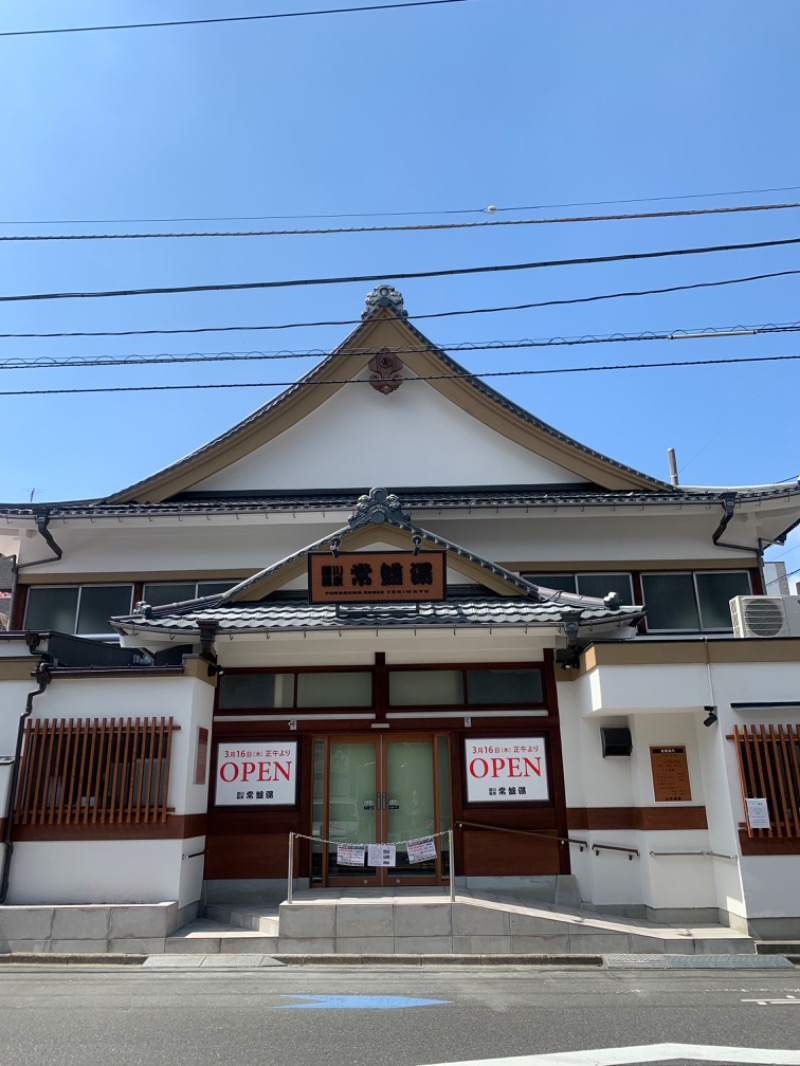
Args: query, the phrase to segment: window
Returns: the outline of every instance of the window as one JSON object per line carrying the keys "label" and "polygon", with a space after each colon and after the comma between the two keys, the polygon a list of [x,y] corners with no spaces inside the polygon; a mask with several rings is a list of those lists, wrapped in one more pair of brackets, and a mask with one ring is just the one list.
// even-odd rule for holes
{"label": "window", "polygon": [[110,617],[129,613],[131,609],[132,584],[120,585],[98,585],[53,587],[35,586],[28,590],[24,628],[35,630],[56,630],[71,634],[108,634],[112,632],[109,622]]}
{"label": "window", "polygon": [[143,600],[152,607],[158,607],[206,596],[224,592],[238,584],[238,581],[208,581],[194,582],[151,583],[145,584],[143,588]]}
{"label": "window", "polygon": [[542,674],[540,669],[510,667],[494,668],[489,667],[480,669],[426,670],[389,670],[390,705],[395,706],[521,706],[540,705],[544,702]]}
{"label": "window", "polygon": [[728,600],[738,595],[749,595],[751,591],[749,575],[746,571],[710,571],[694,573],[658,573],[641,575],[644,603],[647,609],[646,622],[648,632],[689,631],[730,631],[732,627]]}
{"label": "window", "polygon": [[342,671],[338,672],[317,672],[301,673],[297,675],[297,708],[320,707],[371,707],[373,702],[372,693],[372,673],[368,671]]}
{"label": "window", "polygon": [[254,673],[237,673],[225,672],[219,679],[219,698],[218,705],[220,710],[230,710],[270,708],[290,708],[294,706],[294,674]]}
{"label": "window", "polygon": [[271,673],[263,672],[243,673],[225,672],[220,679],[218,705],[220,710],[226,711],[254,709],[328,707],[371,707],[373,702],[372,691],[372,672],[368,670],[348,670],[344,671],[315,671],[292,673]]}
{"label": "window", "polygon": [[[793,725],[762,725],[758,726],[734,725],[732,739],[735,744],[746,817],[746,829],[749,837],[777,837],[800,838],[800,727]],[[766,803],[769,819],[769,828],[752,828],[749,800],[760,800]]]}
{"label": "window", "polygon": [[589,572],[576,574],[566,573],[555,574],[541,573],[524,573],[524,577],[535,584],[548,588],[602,599],[611,592],[618,593],[622,604],[629,605],[633,603],[633,595],[631,577],[629,573],[621,572]]}
{"label": "window", "polygon": [[522,573],[522,577],[536,585],[551,589],[574,593],[576,592],[575,574]]}
{"label": "window", "polygon": [[507,705],[540,704],[544,703],[542,675],[539,669],[485,669],[485,670],[467,670],[467,702],[471,705]]}
{"label": "window", "polygon": [[404,670],[390,672],[389,679],[390,704],[394,706],[455,705],[464,705],[463,675],[461,670]]}
{"label": "window", "polygon": [[129,719],[60,719],[27,721],[15,812],[16,824],[115,824],[166,821],[172,735],[178,728],[171,719]]}

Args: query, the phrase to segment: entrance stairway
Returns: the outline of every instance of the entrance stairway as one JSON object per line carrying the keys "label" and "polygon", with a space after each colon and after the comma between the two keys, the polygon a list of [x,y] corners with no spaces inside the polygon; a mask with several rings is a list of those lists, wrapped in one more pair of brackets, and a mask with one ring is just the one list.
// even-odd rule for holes
{"label": "entrance stairway", "polygon": [[171,954],[217,954],[389,955],[642,954],[755,954],[755,941],[745,933],[720,925],[696,926],[658,925],[639,919],[604,917],[591,911],[491,893],[459,889],[454,903],[445,889],[369,889],[295,891],[292,903],[266,904],[208,903],[205,917],[189,923],[165,939],[164,952]]}

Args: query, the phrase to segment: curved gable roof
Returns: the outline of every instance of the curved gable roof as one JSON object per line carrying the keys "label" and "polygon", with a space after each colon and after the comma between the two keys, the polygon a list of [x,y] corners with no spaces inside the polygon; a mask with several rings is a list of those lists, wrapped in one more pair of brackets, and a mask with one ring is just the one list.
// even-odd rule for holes
{"label": "curved gable roof", "polygon": [[316,409],[361,372],[377,352],[387,347],[401,355],[406,368],[452,403],[504,437],[601,488],[613,491],[670,490],[668,485],[594,451],[543,422],[465,370],[411,324],[402,308],[402,298],[387,287],[379,287],[368,299],[368,309],[362,321],[336,349],[296,383],[217,438],[151,476],[107,498],[106,503],[139,502],[160,502],[187,490],[274,439]]}

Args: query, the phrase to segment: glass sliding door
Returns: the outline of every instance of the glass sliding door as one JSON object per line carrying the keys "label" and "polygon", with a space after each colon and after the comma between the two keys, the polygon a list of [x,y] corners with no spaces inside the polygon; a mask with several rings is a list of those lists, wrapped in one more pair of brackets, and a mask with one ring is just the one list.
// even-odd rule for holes
{"label": "glass sliding door", "polygon": [[[314,817],[312,853],[312,883],[338,885],[438,884],[448,871],[449,855],[442,862],[443,839],[435,834],[450,828],[449,757],[447,737],[388,737],[369,735],[343,738],[316,738],[314,753]],[[396,844],[395,865],[377,867],[366,865],[350,865],[340,860],[339,844],[363,845],[366,851],[370,844]],[[407,841],[433,837],[436,853],[415,862],[409,854]]]}

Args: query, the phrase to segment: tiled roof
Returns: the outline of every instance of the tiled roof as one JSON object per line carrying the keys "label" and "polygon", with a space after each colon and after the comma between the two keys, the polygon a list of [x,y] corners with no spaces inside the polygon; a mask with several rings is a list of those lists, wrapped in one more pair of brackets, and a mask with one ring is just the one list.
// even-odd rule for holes
{"label": "tiled roof", "polygon": [[[412,510],[431,510],[568,507],[701,505],[720,502],[723,496],[734,496],[739,502],[796,497],[800,494],[799,486],[782,484],[734,489],[697,488],[656,491],[615,492],[585,486],[567,487],[518,487],[437,490],[421,489],[396,490],[402,499],[403,506]],[[45,509],[54,517],[119,517],[241,513],[267,514],[272,513],[348,511],[361,489],[338,492],[214,495],[183,495],[161,503],[105,503],[91,500],[58,502],[34,508],[20,503],[0,504],[0,514],[12,517],[31,517]]]}
{"label": "tiled roof", "polygon": [[[196,632],[200,622],[217,621],[220,632],[235,632],[343,629],[374,629],[378,627],[424,628],[429,627],[558,626],[563,622],[564,604],[538,602],[522,598],[476,598],[471,600],[461,600],[420,604],[416,607],[405,604],[333,605],[311,605],[294,601],[270,601],[256,604],[244,603],[202,607],[182,614],[171,614],[148,618],[134,616],[115,619],[115,628],[122,630],[188,633]],[[581,614],[581,626],[596,624],[634,624],[643,613],[633,606],[612,611],[596,600],[596,606],[586,607]]]}

